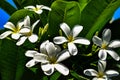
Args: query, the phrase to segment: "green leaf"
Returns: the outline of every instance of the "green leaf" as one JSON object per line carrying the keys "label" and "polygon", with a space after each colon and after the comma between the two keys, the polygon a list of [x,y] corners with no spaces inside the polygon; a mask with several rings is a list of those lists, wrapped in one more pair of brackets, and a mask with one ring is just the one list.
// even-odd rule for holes
{"label": "green leaf", "polygon": [[114,11],[120,6],[120,0],[91,0],[84,9],[81,14],[81,23],[84,27],[84,30],[82,31],[82,35],[87,35],[85,36],[89,39],[91,39],[94,34],[96,31],[100,31],[104,26],[106,23],[107,22],[110,20],[113,15]]}
{"label": "green leaf", "polygon": [[21,78],[23,75],[24,70],[26,61],[26,59],[25,54],[24,56],[25,50],[21,48],[20,48],[17,46],[16,46],[14,42],[6,39],[2,40],[0,40],[0,69],[1,79],[4,80],[21,80]]}
{"label": "green leaf", "polygon": [[1,8],[6,11],[9,15],[12,15],[16,10],[13,6],[4,0],[0,0],[0,8]]}
{"label": "green leaf", "polygon": [[58,72],[55,72],[50,78],[50,80],[58,80],[58,78],[62,75]]}
{"label": "green leaf", "polygon": [[[53,2],[52,7],[51,5],[52,10],[49,15],[49,23],[48,34],[53,35],[59,34],[58,33],[60,24],[64,22],[66,23],[71,27],[72,27],[77,24],[79,24],[80,20],[80,11],[79,4],[77,2],[73,1],[58,1],[60,0]],[[53,32],[54,29],[54,34]]]}

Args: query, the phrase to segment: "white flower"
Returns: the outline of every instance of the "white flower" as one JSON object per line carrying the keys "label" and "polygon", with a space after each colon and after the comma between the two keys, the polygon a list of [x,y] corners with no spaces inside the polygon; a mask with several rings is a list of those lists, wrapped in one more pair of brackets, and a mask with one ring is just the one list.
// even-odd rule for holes
{"label": "white flower", "polygon": [[23,25],[23,22],[18,22],[17,26],[16,26],[12,23],[11,22],[8,22],[3,26],[8,29],[11,29],[5,32],[0,35],[0,39],[4,39],[5,38],[11,34],[11,37],[16,40],[19,39],[19,38],[21,34],[19,32]]}
{"label": "white flower", "polygon": [[117,71],[113,70],[109,70],[105,71],[106,65],[106,61],[104,61],[100,60],[98,63],[98,73],[96,70],[92,69],[88,69],[84,70],[84,74],[88,76],[96,76],[91,80],[109,80],[110,78],[111,77],[120,75],[119,74]]}
{"label": "white flower", "polygon": [[64,36],[59,36],[54,38],[54,43],[58,44],[62,44],[66,42],[68,42],[68,49],[71,55],[76,55],[78,52],[76,45],[74,43],[88,45],[90,44],[90,41],[86,39],[81,37],[77,37],[82,30],[84,28],[82,26],[78,25],[75,26],[72,31],[71,31],[69,27],[66,23],[62,23],[60,26],[60,27],[63,31],[65,34],[67,38],[63,37]]}
{"label": "white flower", "polygon": [[32,6],[28,6],[24,8],[27,9],[31,11],[33,11],[38,14],[40,14],[44,11],[41,9],[45,9],[51,11],[51,8],[48,7],[43,5],[36,5],[36,7]]}
{"label": "white flower", "polygon": [[54,71],[55,70],[56,70],[62,74],[64,75],[68,75],[69,73],[69,69],[62,64],[60,62],[70,57],[70,55],[68,51],[61,51],[60,53],[60,49],[59,47],[54,45],[52,42],[46,41],[42,43],[40,47],[40,52],[42,53],[39,53],[35,51],[28,51],[24,54],[26,54],[26,56],[31,57],[33,57],[33,59],[29,61],[26,65],[27,67],[31,67],[35,65],[36,63],[41,62],[41,67],[45,74],[47,75],[51,75]]}
{"label": "white flower", "polygon": [[38,36],[37,35],[33,33],[34,28],[38,23],[40,20],[37,20],[31,27],[30,22],[30,18],[31,17],[27,16],[24,21],[24,28],[21,29],[20,32],[23,36],[22,36],[16,44],[17,45],[19,46],[23,44],[27,38],[28,38],[28,39],[31,43],[35,43],[38,39]]}
{"label": "white flower", "polygon": [[111,49],[114,48],[120,47],[120,41],[118,40],[116,40],[110,41],[111,37],[111,30],[109,29],[105,29],[102,34],[102,39],[97,36],[94,36],[93,39],[94,44],[95,44],[100,47],[100,49],[98,55],[101,60],[106,60],[107,56],[107,53],[113,57],[116,61],[119,61],[120,59],[119,55],[114,51]]}

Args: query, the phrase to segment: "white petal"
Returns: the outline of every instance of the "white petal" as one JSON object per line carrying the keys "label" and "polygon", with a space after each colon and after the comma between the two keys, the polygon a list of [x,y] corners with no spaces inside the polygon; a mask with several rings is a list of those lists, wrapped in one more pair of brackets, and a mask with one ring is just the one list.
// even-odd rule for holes
{"label": "white petal", "polygon": [[120,47],[120,40],[115,40],[109,43],[111,44],[107,45],[109,46],[107,47],[114,48]]}
{"label": "white petal", "polygon": [[7,31],[5,32],[0,35],[0,39],[4,39],[5,38],[11,34],[12,34],[12,31]]}
{"label": "white petal", "polygon": [[117,71],[113,70],[110,70],[106,71],[107,76],[109,77],[118,76],[119,74]]}
{"label": "white petal", "polygon": [[65,23],[63,23],[59,25],[61,26],[60,27],[68,38],[69,34],[70,36],[70,30],[69,26]]}
{"label": "white petal", "polygon": [[61,51],[63,52],[59,53],[61,55],[58,55],[57,63],[58,62],[60,62],[70,57],[70,53],[67,51]]}
{"label": "white petal", "polygon": [[35,13],[40,14],[42,14],[43,10],[40,9],[40,10],[35,11]]}
{"label": "white petal", "polygon": [[28,39],[31,43],[35,43],[38,39],[38,36],[34,34],[32,34],[32,35],[28,37]]}
{"label": "white petal", "polygon": [[65,37],[59,36],[60,37],[55,37],[53,40],[55,44],[61,44],[68,41],[67,40]]}
{"label": "white petal", "polygon": [[45,63],[41,63],[41,68],[44,72],[46,75],[51,75],[54,71],[54,66],[50,64],[46,63],[45,65]]}
{"label": "white petal", "polygon": [[42,6],[41,9],[45,9],[51,11],[51,8],[50,8],[46,6]]}
{"label": "white petal", "polygon": [[36,8],[33,6],[27,6],[23,8],[30,10],[32,10]]}
{"label": "white petal", "polygon": [[39,22],[41,20],[37,20],[32,26],[32,31],[33,31],[35,27]]}
{"label": "white petal", "polygon": [[22,22],[18,22],[17,27],[19,30],[23,27],[24,23],[23,20]]}
{"label": "white petal", "polygon": [[43,53],[47,53],[46,49],[46,45],[50,42],[48,40],[44,42],[40,45],[40,52]]}
{"label": "white petal", "polygon": [[106,50],[112,58],[116,60],[117,61],[119,61],[120,59],[119,55],[114,51],[112,50]]}
{"label": "white petal", "polygon": [[86,69],[85,71],[84,69],[84,74],[88,76],[98,76],[98,72],[96,70],[92,69]]}
{"label": "white petal", "polygon": [[3,26],[6,28],[14,31],[15,27],[15,25],[13,23],[9,22],[8,22]]}
{"label": "white petal", "polygon": [[76,56],[78,52],[77,48],[74,43],[68,43],[68,49],[71,55],[75,56],[75,54]]}
{"label": "white petal", "polygon": [[109,79],[105,76],[105,77],[100,78],[96,77],[91,80],[111,80]]}
{"label": "white petal", "polygon": [[96,44],[96,45],[101,47],[102,43],[102,39],[97,36],[94,36],[92,39],[93,43]]}
{"label": "white petal", "polygon": [[27,52],[26,50],[25,56],[30,57],[34,57],[35,54],[38,54],[38,52],[33,50],[28,50]]}
{"label": "white petal", "polygon": [[24,26],[29,26],[30,28],[30,17],[28,16],[26,16],[24,20]]}
{"label": "white petal", "polygon": [[16,44],[18,46],[22,45],[25,41],[27,38],[28,37],[21,37]]}
{"label": "white petal", "polygon": [[30,32],[31,30],[28,28],[22,28],[20,31],[20,33],[25,34]]}
{"label": "white petal", "polygon": [[38,53],[40,54],[36,54],[34,55],[34,59],[35,61],[45,63],[50,61],[46,60],[48,59],[48,56],[42,53]]}
{"label": "white petal", "polygon": [[102,37],[103,41],[107,42],[108,44],[111,38],[111,30],[109,29],[104,29],[103,34],[102,32]]}
{"label": "white petal", "polygon": [[81,31],[82,31],[83,27],[84,26],[77,25],[73,28],[72,32],[73,36],[74,37],[78,36]]}
{"label": "white petal", "polygon": [[63,65],[61,64],[55,64],[55,69],[61,73],[61,74],[65,75],[65,76],[69,74],[69,69]]}
{"label": "white petal", "polygon": [[10,36],[14,39],[17,40],[20,38],[20,34],[18,33],[14,33]]}
{"label": "white petal", "polygon": [[27,63],[26,62],[26,67],[30,68],[31,67],[35,65],[36,64],[38,63],[34,61],[36,60],[33,59],[31,60]]}
{"label": "white petal", "polygon": [[54,48],[56,48],[54,44],[51,42],[49,42],[46,46],[46,48],[48,55],[52,57],[56,55],[56,49]]}
{"label": "white petal", "polygon": [[102,60],[106,60],[107,56],[107,54],[106,50],[101,49],[98,54],[98,57]]}
{"label": "white petal", "polygon": [[98,72],[100,73],[104,73],[104,72],[106,68],[106,61],[100,60],[98,62]]}
{"label": "white petal", "polygon": [[86,39],[82,38],[78,38],[74,40],[73,43],[84,44],[85,45],[89,45],[90,43],[90,41]]}

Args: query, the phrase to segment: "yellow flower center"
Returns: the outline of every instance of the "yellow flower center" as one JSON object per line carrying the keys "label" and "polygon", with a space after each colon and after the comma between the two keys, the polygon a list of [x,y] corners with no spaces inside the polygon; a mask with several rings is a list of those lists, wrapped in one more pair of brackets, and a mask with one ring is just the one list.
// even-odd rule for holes
{"label": "yellow flower center", "polygon": [[41,10],[38,8],[34,8],[34,12],[35,11]]}
{"label": "yellow flower center", "polygon": [[104,74],[103,72],[99,72],[97,77],[99,78],[103,78]]}
{"label": "yellow flower center", "polygon": [[101,48],[104,49],[108,48],[107,47],[107,44],[103,43]]}
{"label": "yellow flower center", "polygon": [[56,64],[56,58],[54,57],[50,58],[49,59],[50,63],[52,64]]}
{"label": "yellow flower center", "polygon": [[70,35],[69,37],[68,35],[68,42],[70,42],[74,41],[74,37]]}
{"label": "yellow flower center", "polygon": [[18,25],[17,28],[16,26],[13,30],[13,33],[18,33],[20,30]]}

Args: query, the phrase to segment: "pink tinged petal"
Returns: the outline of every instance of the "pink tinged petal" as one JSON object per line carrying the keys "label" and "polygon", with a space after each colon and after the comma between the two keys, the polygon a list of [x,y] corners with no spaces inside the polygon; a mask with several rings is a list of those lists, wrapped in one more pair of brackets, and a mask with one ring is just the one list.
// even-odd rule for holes
{"label": "pink tinged petal", "polygon": [[37,64],[37,62],[33,59],[31,60],[27,63],[26,62],[26,67],[30,68],[31,67]]}
{"label": "pink tinged petal", "polygon": [[68,43],[68,49],[71,55],[75,56],[76,54],[77,56],[78,50],[74,43]]}
{"label": "pink tinged petal", "polygon": [[14,31],[15,27],[15,25],[13,23],[9,22],[8,22],[3,26],[6,28]]}
{"label": "pink tinged petal", "polygon": [[40,52],[45,54],[46,52],[47,54],[46,48],[46,44],[50,43],[49,42],[49,40],[48,40],[44,42],[40,45]]}
{"label": "pink tinged petal", "polygon": [[58,62],[60,62],[70,57],[70,53],[67,51],[63,51],[59,54],[61,55],[58,55],[57,63]]}
{"label": "pink tinged petal", "polygon": [[106,61],[100,60],[98,62],[98,71],[99,73],[103,73],[103,75],[106,68]]}
{"label": "pink tinged petal", "polygon": [[26,50],[25,56],[30,57],[34,57],[35,54],[40,54],[36,51],[32,50],[28,50],[27,52]]}
{"label": "pink tinged petal", "polygon": [[28,28],[22,28],[20,31],[21,34],[25,34],[30,32],[31,30]]}
{"label": "pink tinged petal", "polygon": [[112,50],[106,50],[106,51],[114,60],[119,61],[120,59],[119,55],[114,51]]}
{"label": "pink tinged petal", "polygon": [[59,36],[60,37],[55,37],[53,40],[55,44],[61,44],[68,41],[67,40],[65,37]]}
{"label": "pink tinged petal", "polygon": [[14,33],[10,36],[14,39],[17,40],[20,38],[20,34],[18,33]]}
{"label": "pink tinged petal", "polygon": [[69,69],[63,65],[61,64],[54,64],[56,70],[62,74],[65,75],[65,76],[69,74]]}
{"label": "pink tinged petal", "polygon": [[109,46],[107,47],[114,48],[120,47],[120,40],[115,40],[109,43],[111,44],[107,45]]}
{"label": "pink tinged petal", "polygon": [[85,71],[84,69],[84,74],[88,76],[98,76],[98,72],[96,70],[92,69],[86,69]]}
{"label": "pink tinged petal", "polygon": [[74,37],[78,36],[81,31],[82,31],[83,27],[84,26],[77,25],[73,28],[72,32],[73,36]]}
{"label": "pink tinged petal", "polygon": [[50,62],[46,59],[48,59],[48,56],[42,53],[38,53],[40,54],[35,54],[34,56],[34,60],[38,62],[45,63]]}
{"label": "pink tinged petal", "polygon": [[28,37],[28,40],[32,43],[33,43],[37,42],[38,38],[38,36],[34,34],[32,34],[32,35]]}
{"label": "pink tinged petal", "polygon": [[100,59],[101,60],[106,60],[107,56],[107,54],[106,50],[101,49],[98,54],[98,56]]}
{"label": "pink tinged petal", "polygon": [[28,37],[21,37],[16,44],[18,46],[22,45],[25,41],[27,38]]}
{"label": "pink tinged petal", "polygon": [[12,34],[12,31],[7,31],[5,32],[0,35],[0,39],[4,39],[5,38],[11,34]]}
{"label": "pink tinged petal", "polygon": [[111,30],[109,29],[104,29],[103,34],[102,32],[102,37],[103,41],[107,42],[108,44],[111,38]]}
{"label": "pink tinged petal", "polygon": [[56,55],[56,49],[54,48],[56,48],[54,44],[51,42],[49,42],[46,46],[46,48],[48,55],[52,57]]}
{"label": "pink tinged petal", "polygon": [[60,23],[60,27],[67,37],[70,35],[70,28],[66,23],[62,23],[61,25]]}
{"label": "pink tinged petal", "polygon": [[24,20],[24,26],[26,26],[30,27],[30,17],[28,16],[26,16]]}
{"label": "pink tinged petal", "polygon": [[37,20],[32,26],[32,31],[33,31],[35,27],[40,21],[41,20]]}
{"label": "pink tinged petal", "polygon": [[73,43],[76,43],[85,45],[89,45],[90,43],[90,41],[86,39],[82,38],[78,38],[74,40]]}
{"label": "pink tinged petal", "polygon": [[101,47],[102,43],[102,39],[97,36],[94,36],[92,39],[93,43],[100,47]]}
{"label": "pink tinged petal", "polygon": [[54,71],[54,66],[52,64],[46,63],[41,63],[41,68],[44,72],[46,75],[51,75]]}
{"label": "pink tinged petal", "polygon": [[109,70],[105,72],[108,77],[118,76],[119,74],[117,71],[113,70]]}

